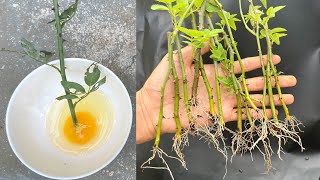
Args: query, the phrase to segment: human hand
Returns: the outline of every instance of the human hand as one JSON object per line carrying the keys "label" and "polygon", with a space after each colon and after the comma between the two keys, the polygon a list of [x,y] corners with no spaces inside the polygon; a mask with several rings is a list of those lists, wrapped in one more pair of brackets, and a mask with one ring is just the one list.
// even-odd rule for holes
{"label": "human hand", "polygon": [[[160,90],[168,68],[168,58],[167,54],[152,73],[142,88],[136,93],[137,113],[136,142],[139,144],[150,140],[155,137],[160,105]],[[176,126],[173,115],[174,97],[174,88],[173,77],[170,76],[164,95],[164,104],[163,111],[164,119],[162,122],[161,133],[174,133],[176,130]],[[228,92],[228,90],[221,86],[221,92],[222,106],[225,122],[235,121],[237,118],[237,103],[235,95]],[[192,114],[198,116],[200,121],[207,121],[206,114],[209,108],[208,96],[203,79],[200,76],[199,80],[198,93],[198,106],[192,108]],[[194,76],[194,70],[192,54],[192,47],[188,46],[182,49],[182,53],[187,77],[189,98],[191,96],[192,83]],[[248,90],[251,92],[262,91],[265,77],[261,76],[246,79]],[[250,57],[242,60],[246,72],[261,68],[260,57]],[[215,103],[217,100],[216,95],[215,78],[214,67],[211,63],[203,66],[204,67],[211,85]],[[297,82],[295,76],[283,75],[279,77],[279,83],[282,88],[295,86]],[[189,127],[187,114],[182,97],[180,100],[179,113],[182,127],[185,128]],[[181,79],[181,70],[178,55],[174,53],[174,61],[179,79]],[[286,104],[292,104],[294,100],[293,94],[283,94],[283,98]],[[241,74],[240,63],[236,61],[234,64],[234,70],[236,74]],[[250,97],[260,100],[263,98],[262,94],[251,93]],[[273,57],[273,63],[278,64],[281,60],[279,56],[275,55]],[[203,54],[207,53],[210,49],[208,44],[200,51]],[[274,95],[275,105],[281,105],[278,95]],[[219,64],[219,76],[225,76],[220,65]],[[183,95],[182,81],[180,81],[180,95]],[[267,109],[267,116],[272,117],[271,109]],[[269,104],[269,98],[267,95],[265,101],[267,107]],[[255,102],[256,106],[261,106],[261,103]],[[267,64],[266,56],[264,56],[265,64]],[[245,113],[242,118],[246,120]],[[274,86],[274,80],[272,85]]]}

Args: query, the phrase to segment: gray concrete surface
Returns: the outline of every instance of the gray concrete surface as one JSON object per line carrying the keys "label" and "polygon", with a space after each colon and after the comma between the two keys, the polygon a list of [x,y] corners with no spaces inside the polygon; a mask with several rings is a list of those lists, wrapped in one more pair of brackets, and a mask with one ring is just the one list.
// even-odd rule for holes
{"label": "gray concrete surface", "polygon": [[[68,23],[64,29],[65,49],[66,52],[65,57],[76,57],[89,59],[101,62],[119,76],[129,91],[133,105],[133,109],[135,112],[135,56],[136,52],[135,47],[135,0],[87,0],[85,1],[80,1],[78,12],[76,16],[72,21]],[[55,30],[53,25],[47,25],[47,22],[53,19],[52,0],[34,0],[30,1],[12,0],[0,0],[0,47],[21,50],[19,43],[20,38],[24,37],[34,42],[36,46],[51,51],[56,51],[56,37]],[[22,164],[15,156],[8,142],[5,130],[5,113],[10,98],[13,92],[21,80],[34,69],[41,65],[27,58],[23,58],[13,54],[0,52],[0,180],[15,179],[46,179],[34,173]],[[109,165],[102,170],[86,179],[130,180],[135,179],[135,123],[133,123],[132,130],[126,145],[118,157]],[[60,7],[67,7],[73,0],[61,0]]]}

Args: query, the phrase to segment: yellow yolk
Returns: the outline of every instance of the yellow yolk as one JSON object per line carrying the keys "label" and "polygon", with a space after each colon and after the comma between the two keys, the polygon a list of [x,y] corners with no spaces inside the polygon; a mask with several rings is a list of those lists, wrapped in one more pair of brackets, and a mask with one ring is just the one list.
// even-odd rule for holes
{"label": "yellow yolk", "polygon": [[76,116],[78,121],[78,123],[76,127],[73,125],[72,118],[70,115],[65,122],[63,131],[66,138],[69,141],[76,144],[85,144],[95,137],[95,136],[97,132],[97,123],[95,119],[87,112],[76,112]]}

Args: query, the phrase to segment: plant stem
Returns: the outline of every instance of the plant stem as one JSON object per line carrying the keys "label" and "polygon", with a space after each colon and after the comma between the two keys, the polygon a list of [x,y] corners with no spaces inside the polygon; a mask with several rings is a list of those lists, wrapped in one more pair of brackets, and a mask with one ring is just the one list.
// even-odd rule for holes
{"label": "plant stem", "polygon": [[[288,108],[287,108],[286,104],[283,99],[282,94],[281,88],[279,82],[278,73],[275,66],[272,61],[272,54],[273,56],[272,50],[272,46],[271,41],[269,35],[269,29],[267,23],[265,28],[266,34],[266,38],[268,46],[268,61],[272,70],[273,75],[275,80],[276,88],[278,93],[279,99],[281,102],[283,109],[285,113],[286,119],[289,120],[291,119]],[[270,57],[269,55],[270,53]]]}
{"label": "plant stem", "polygon": [[200,63],[200,69],[201,75],[203,78],[203,80],[205,84],[208,95],[209,102],[210,108],[210,115],[215,116],[216,114],[214,106],[214,102],[213,98],[212,89],[207,77],[204,67],[203,62],[202,56],[200,56],[200,60],[199,65]]}
{"label": "plant stem", "polygon": [[[219,77],[219,73],[218,62],[214,60],[213,60],[215,72],[215,81],[216,91],[218,107],[219,116],[221,124],[224,124],[224,116],[222,106],[221,93],[220,86],[220,82],[218,78]],[[214,27],[211,19],[209,15],[207,14],[206,13],[207,21],[211,30],[214,30]],[[211,38],[211,44],[215,46],[215,42],[214,38]]]}
{"label": "plant stem", "polygon": [[218,0],[214,0],[214,1],[219,7],[222,13],[225,20],[226,25],[227,27],[228,33],[230,37],[231,44],[233,48],[239,62],[240,68],[241,68],[241,72],[242,76],[241,81],[243,85],[244,90],[246,97],[246,98],[248,102],[254,110],[257,110],[257,108],[253,102],[252,101],[249,94],[245,78],[245,73],[244,66],[235,41],[233,35],[226,13],[222,5]]}
{"label": "plant stem", "polygon": [[162,121],[164,117],[163,114],[164,97],[164,94],[167,82],[168,82],[170,74],[171,74],[172,70],[171,70],[172,68],[170,63],[168,63],[168,69],[166,73],[165,78],[162,84],[160,94],[160,107],[158,119],[157,128],[156,136],[155,141],[155,145],[154,143],[155,148],[158,148],[159,146],[161,134],[161,131]]}
{"label": "plant stem", "polygon": [[37,62],[41,63],[41,64],[49,66],[53,68],[59,72],[60,74],[60,69],[54,65],[43,62],[37,59],[30,56],[24,52],[14,51],[16,50],[5,49],[1,49],[0,51],[14,53],[18,54],[24,57],[25,56],[27,56],[32,59],[36,61]]}
{"label": "plant stem", "polygon": [[[267,54],[268,61],[267,66],[267,80],[268,92],[270,101],[270,105],[272,113],[273,119],[277,122],[278,122],[278,118],[276,113],[276,109],[275,109],[273,93],[272,89],[271,74],[270,70],[272,62],[272,57],[271,44],[268,31],[268,27],[265,27],[267,46],[268,51]],[[271,65],[270,63],[271,61]]]}
{"label": "plant stem", "polygon": [[248,106],[248,105],[249,104],[245,103],[246,115],[250,124],[251,127],[254,127],[253,121],[251,116],[250,113]]}
{"label": "plant stem", "polygon": [[263,96],[262,101],[261,99],[261,103],[263,108],[264,117],[267,122],[268,120],[266,109],[265,101],[266,97],[267,85],[267,77],[263,59],[262,52],[259,35],[259,25],[257,22],[256,27],[256,35],[255,35],[257,43],[259,56],[263,75],[264,79]]}
{"label": "plant stem", "polygon": [[239,0],[239,6],[241,18],[245,27],[248,31],[249,32],[253,35],[256,36],[256,33],[250,28],[248,26],[245,20],[243,13],[241,0]]}
{"label": "plant stem", "polygon": [[172,33],[170,32],[167,33],[168,39],[168,55],[169,63],[171,67],[172,74],[174,79],[174,94],[175,92],[174,101],[174,118],[176,123],[177,129],[177,130],[176,134],[179,139],[181,135],[181,125],[179,113],[179,103],[180,99],[179,90],[179,81],[175,66],[173,59],[173,44],[169,43],[172,41]]}
{"label": "plant stem", "polygon": [[[237,81],[236,77],[234,73],[234,52],[230,42],[225,32],[224,34],[224,39],[229,50],[230,62],[230,72],[232,80],[233,85],[233,89],[236,95],[237,107],[237,126],[240,134],[241,132],[242,134],[242,109],[241,94],[242,90],[240,89],[241,87]],[[245,102],[245,99],[244,100]]]}
{"label": "plant stem", "polygon": [[[194,99],[197,100],[197,93],[199,80],[200,70],[200,62],[199,62],[201,58],[201,49],[197,49],[196,52],[196,56],[194,64],[194,76],[192,88],[192,98],[196,98]],[[202,3],[200,10],[198,14],[199,14],[199,25],[198,30],[201,31],[204,29],[204,16],[206,4],[206,0],[204,0]]]}
{"label": "plant stem", "polygon": [[[63,81],[67,81],[65,70],[64,57],[63,41],[62,36],[62,28],[60,23],[60,19],[59,10],[58,0],[53,0],[54,8],[55,20],[56,24],[55,25],[57,32],[58,48],[59,52],[60,68],[60,72],[62,80]],[[77,126],[78,121],[77,120],[75,112],[75,109],[72,100],[68,99],[68,104],[72,118],[72,119],[74,126]],[[66,96],[70,94],[70,91],[67,89],[65,89]]]}
{"label": "plant stem", "polygon": [[[189,12],[193,6],[196,0],[191,0],[193,1],[189,4],[184,13],[180,18],[178,22],[178,24],[173,24],[176,25],[178,27],[180,27],[184,21],[184,20]],[[173,32],[172,33],[171,44],[174,44],[175,38],[177,35],[179,30],[177,30],[179,29],[175,27]]]}
{"label": "plant stem", "polygon": [[184,101],[185,106],[189,122],[190,124],[192,120],[192,116],[190,110],[189,103],[188,90],[186,74],[185,69],[184,62],[181,50],[181,46],[180,41],[178,36],[176,36],[176,39],[177,51],[180,64],[181,71],[183,83],[183,87]]}

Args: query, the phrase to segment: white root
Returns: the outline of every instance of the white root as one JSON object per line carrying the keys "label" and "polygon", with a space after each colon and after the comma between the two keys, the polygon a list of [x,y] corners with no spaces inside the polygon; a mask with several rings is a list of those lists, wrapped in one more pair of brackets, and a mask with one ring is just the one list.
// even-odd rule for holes
{"label": "white root", "polygon": [[183,155],[182,151],[184,147],[184,146],[189,142],[184,139],[188,138],[188,134],[183,133],[183,136],[179,136],[176,134],[173,139],[173,143],[172,148],[175,152],[178,158],[182,164],[182,165],[187,171],[186,164],[186,163],[184,159],[184,153]]}
{"label": "white root", "polygon": [[[174,159],[178,160],[182,165],[183,163],[179,158],[171,156],[165,153],[162,149],[158,147],[159,148],[154,147],[152,151],[153,152],[151,157],[141,165],[141,168],[144,169],[158,169],[167,170],[169,173],[172,179],[173,180],[174,180],[174,178],[171,170],[169,166],[164,158],[165,157],[167,158]],[[160,158],[165,166],[161,167],[150,166],[152,160],[155,159],[156,155]],[[164,157],[163,156],[164,154]]]}
{"label": "white root", "polygon": [[201,138],[199,139],[203,139],[209,144],[207,145],[211,145],[227,159],[228,159],[227,148],[223,134],[223,132],[225,128],[225,126],[220,122],[219,117],[210,117],[214,119],[210,120],[212,123],[213,124],[203,123],[199,124],[195,131],[195,134]]}

